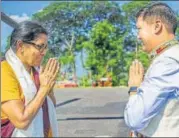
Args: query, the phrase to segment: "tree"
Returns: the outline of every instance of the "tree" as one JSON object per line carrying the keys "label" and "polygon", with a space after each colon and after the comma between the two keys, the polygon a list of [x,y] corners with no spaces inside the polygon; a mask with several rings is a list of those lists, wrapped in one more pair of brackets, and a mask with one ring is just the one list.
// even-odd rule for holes
{"label": "tree", "polygon": [[93,76],[95,80],[99,80],[102,77],[107,77],[107,75],[108,75],[112,76],[114,85],[119,85],[119,80],[122,79],[118,77],[122,71],[120,64],[122,63],[121,57],[123,53],[122,48],[123,50],[123,39],[124,39],[123,35],[118,35],[116,27],[110,23],[106,20],[97,23],[94,27],[90,33],[90,39],[82,44],[86,51],[87,55],[86,61],[85,62],[85,66],[91,69],[92,73],[92,77]]}
{"label": "tree", "polygon": [[7,42],[6,51],[10,48],[10,36],[8,36],[7,39],[6,44]]}
{"label": "tree", "polygon": [[[49,32],[49,44],[52,55],[58,57],[66,71],[72,70],[74,74],[76,69],[75,60],[77,54],[81,54],[81,61],[84,67],[90,69],[94,78],[96,79],[106,75],[108,73],[112,76],[114,85],[126,85],[128,78],[128,70],[131,63],[136,57],[135,51],[136,47],[140,50],[140,46],[137,41],[135,33],[134,25],[135,21],[134,16],[138,9],[149,3],[149,1],[145,2],[139,2],[133,1],[126,4],[122,7],[123,11],[117,2],[102,1],[74,2],[55,2],[50,5],[40,12],[33,15],[33,19],[40,21]],[[137,54],[138,58],[142,60],[143,64],[147,67],[148,63],[149,65],[148,59],[146,54],[141,52]]]}
{"label": "tree", "polygon": [[[89,32],[92,28],[94,24],[105,19],[112,23],[120,28],[122,28],[118,25],[123,21],[123,17],[121,14],[121,10],[118,4],[114,2],[101,1],[85,2],[77,2],[73,1],[75,2],[55,2],[50,5],[42,10],[42,11],[37,13],[33,15],[33,20],[37,20],[41,22],[48,31],[49,33],[49,44],[51,51],[51,52],[54,56],[59,57],[59,59],[62,63],[68,72],[69,69],[73,70],[74,74],[75,74],[76,67],[75,63],[76,55],[81,52],[81,60],[83,65],[83,58],[84,52],[83,48],[81,45],[82,42],[88,40],[89,38]],[[122,30],[124,33],[124,29],[119,29],[121,30],[117,33],[122,33]],[[71,45],[72,40],[73,40],[73,44]]]}
{"label": "tree", "polygon": [[5,48],[5,52],[1,52],[3,51],[0,52],[0,57],[4,57],[5,55],[5,53],[10,47],[10,36],[8,36],[6,41],[6,45],[7,44]]}

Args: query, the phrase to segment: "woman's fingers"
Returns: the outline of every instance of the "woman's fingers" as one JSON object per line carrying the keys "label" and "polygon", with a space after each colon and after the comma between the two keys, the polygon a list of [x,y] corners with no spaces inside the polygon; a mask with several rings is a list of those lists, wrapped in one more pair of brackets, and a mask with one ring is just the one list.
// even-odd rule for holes
{"label": "woman's fingers", "polygon": [[48,84],[51,90],[54,86],[55,84],[55,80],[52,76],[49,80],[49,83]]}
{"label": "woman's fingers", "polygon": [[53,75],[53,71],[56,64],[56,61],[53,57],[50,64],[49,63],[48,73],[52,73]]}
{"label": "woman's fingers", "polygon": [[52,59],[49,64],[49,66],[47,72],[50,76],[54,75],[54,73],[55,73],[58,66],[58,61],[56,59]]}
{"label": "woman's fingers", "polygon": [[[50,81],[52,82],[48,85],[50,85],[50,89],[52,89],[54,87],[55,83],[55,81]],[[50,91],[49,90],[49,92],[50,92]]]}
{"label": "woman's fingers", "polygon": [[44,70],[44,67],[42,66],[40,66],[40,70],[39,73],[42,74]]}
{"label": "woman's fingers", "polygon": [[44,73],[45,73],[51,76],[55,73],[57,68],[59,65],[57,60],[53,58],[49,59],[47,64],[46,65],[45,70],[44,68]]}
{"label": "woman's fingers", "polygon": [[53,58],[50,58],[47,63],[45,67],[44,72],[47,72],[49,69],[52,59]]}
{"label": "woman's fingers", "polygon": [[58,74],[60,68],[58,63],[58,65],[57,68],[54,73],[53,77],[56,78]]}
{"label": "woman's fingers", "polygon": [[49,60],[43,73],[45,78],[49,84],[51,82],[51,78],[53,80],[55,80],[58,74],[59,70],[59,65],[58,61],[54,58]]}
{"label": "woman's fingers", "polygon": [[55,64],[53,66],[52,70],[53,74],[55,74],[57,69],[58,71],[59,69],[59,64],[57,60],[55,60]]}

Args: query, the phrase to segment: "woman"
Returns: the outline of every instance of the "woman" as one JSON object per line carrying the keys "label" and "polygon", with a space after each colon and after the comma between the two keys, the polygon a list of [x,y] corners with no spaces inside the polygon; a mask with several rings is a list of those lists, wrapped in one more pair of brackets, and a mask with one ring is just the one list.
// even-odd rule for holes
{"label": "woman", "polygon": [[40,67],[39,72],[37,67],[39,67],[43,58],[47,51],[48,46],[47,43],[47,33],[45,29],[40,25],[34,22],[30,21],[26,21],[19,24],[17,28],[13,30],[10,41],[11,48],[5,53],[5,60],[1,61],[1,100],[1,136],[22,137],[58,137],[58,129],[55,111],[55,98],[52,91],[55,81],[57,75],[59,70],[59,65],[56,59],[51,59],[49,60],[45,67]]}

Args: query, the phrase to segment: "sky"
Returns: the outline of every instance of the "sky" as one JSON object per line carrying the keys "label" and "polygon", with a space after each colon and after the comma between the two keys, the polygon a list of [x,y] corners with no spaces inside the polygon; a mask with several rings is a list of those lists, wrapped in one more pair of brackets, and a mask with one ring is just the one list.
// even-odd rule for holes
{"label": "sky", "polygon": [[[19,22],[21,21],[30,19],[33,14],[41,10],[45,7],[49,5],[52,1],[2,1],[1,4],[1,8],[2,12],[3,12],[7,15],[14,19],[15,21]],[[14,28],[12,28],[3,22],[1,20],[1,51],[4,51],[6,44],[7,38],[11,33],[13,29]]]}
{"label": "sky", "polygon": [[[7,15],[14,19],[15,21],[19,22],[21,21],[30,19],[33,14],[39,11],[43,10],[43,8],[47,6],[54,1],[1,1],[1,11],[5,13]],[[3,51],[4,53],[5,50],[7,38],[11,33],[13,29],[14,28],[12,28],[3,22],[1,20],[1,51]],[[179,1],[163,1],[166,3],[175,11],[179,11]],[[81,63],[76,64],[78,65],[77,68],[79,67],[80,68],[79,73],[77,71],[77,74],[84,71],[80,69]],[[126,1],[119,1],[120,4],[126,3]]]}

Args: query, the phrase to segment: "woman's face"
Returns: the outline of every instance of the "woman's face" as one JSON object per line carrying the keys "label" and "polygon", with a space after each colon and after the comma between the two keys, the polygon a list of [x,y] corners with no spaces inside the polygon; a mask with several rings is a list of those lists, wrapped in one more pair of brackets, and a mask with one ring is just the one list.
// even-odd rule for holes
{"label": "woman's face", "polygon": [[24,47],[23,56],[23,60],[27,65],[32,66],[39,66],[41,63],[47,51],[48,47],[48,38],[46,34],[39,34],[37,38],[35,38],[37,39],[29,42],[25,42],[24,40],[23,44],[24,46],[23,49]]}

